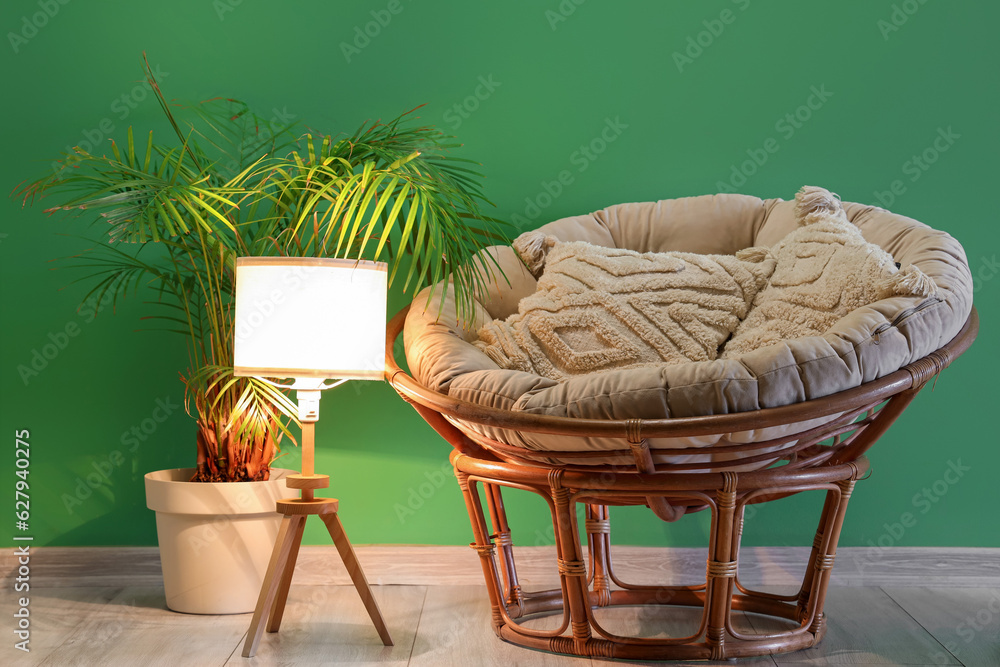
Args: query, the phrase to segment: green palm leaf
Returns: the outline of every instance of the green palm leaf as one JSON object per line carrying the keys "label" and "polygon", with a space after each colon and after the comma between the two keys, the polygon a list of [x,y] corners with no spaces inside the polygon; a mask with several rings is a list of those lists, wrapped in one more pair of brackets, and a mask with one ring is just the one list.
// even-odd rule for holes
{"label": "green palm leaf", "polygon": [[236,257],[250,255],[317,255],[388,261],[390,281],[402,275],[404,291],[439,282],[453,291],[462,317],[471,317],[473,294],[483,285],[483,273],[498,269],[491,255],[476,255],[485,245],[505,241],[510,225],[484,215],[480,207],[488,204],[472,162],[446,154],[456,143],[437,129],[413,123],[412,110],[388,122],[365,123],[349,136],[296,136],[297,129],[267,120],[237,100],[222,98],[181,106],[168,103],[146,62],[147,79],[177,141],[160,144],[151,132],[138,144],[130,126],[121,145],[112,141],[110,155],[94,155],[78,148],[62,157],[55,172],[17,188],[13,194],[27,203],[51,196],[59,201],[48,212],[63,211],[74,216],[91,214],[100,227],[94,250],[66,262],[91,280],[85,301],[115,306],[121,299],[145,293],[149,321],[186,336],[191,366],[184,375],[187,410],[198,415],[200,479],[251,477],[270,462],[251,459],[286,437],[298,411],[285,391],[260,380],[233,376],[233,294]]}

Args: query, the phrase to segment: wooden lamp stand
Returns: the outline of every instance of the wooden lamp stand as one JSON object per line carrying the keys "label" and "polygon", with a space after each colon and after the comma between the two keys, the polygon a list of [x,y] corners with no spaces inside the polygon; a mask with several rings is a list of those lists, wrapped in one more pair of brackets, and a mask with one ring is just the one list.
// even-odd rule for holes
{"label": "wooden lamp stand", "polygon": [[[351,379],[384,380],[384,341],[387,288],[387,263],[342,258],[261,256],[236,258],[233,370],[236,377],[255,377],[270,385],[296,391],[299,422],[302,426],[302,472],[286,478],[287,487],[301,490],[300,498],[280,499],[275,508],[283,517],[242,653],[245,658],[254,656],[265,627],[271,633],[279,630],[307,518],[316,514],[322,519],[385,646],[393,644],[365,576],[338,516],[338,499],[314,498],[314,490],[329,487],[329,477],[314,472],[315,423],[318,419],[321,391]],[[292,385],[278,384],[270,379],[295,379]],[[333,384],[326,384],[332,378],[340,378]]]}
{"label": "wooden lamp stand", "polygon": [[[384,645],[389,646],[393,644],[376,601],[337,513],[338,499],[314,498],[314,490],[329,487],[329,476],[314,473],[314,438],[315,422],[318,417],[318,391],[315,391],[316,411],[302,419],[302,473],[286,477],[287,487],[301,489],[301,497],[277,500],[277,511],[283,515],[281,524],[242,653],[243,657],[254,657],[265,626],[268,632],[275,632],[279,630],[307,517],[318,514],[326,526],[377,631]],[[303,403],[303,394],[312,393],[299,390],[300,410]]]}

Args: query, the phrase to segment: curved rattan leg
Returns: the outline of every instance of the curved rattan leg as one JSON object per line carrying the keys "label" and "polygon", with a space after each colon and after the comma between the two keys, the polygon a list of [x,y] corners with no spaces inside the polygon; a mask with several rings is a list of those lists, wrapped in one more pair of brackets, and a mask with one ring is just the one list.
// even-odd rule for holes
{"label": "curved rattan leg", "polygon": [[[712,491],[685,490],[671,495],[710,507],[713,512],[705,584],[694,586],[620,585],[611,567],[608,504],[630,505],[650,495],[643,489],[615,489],[595,479],[596,490],[562,469],[550,469],[541,477],[530,477],[515,469],[510,479],[505,478],[503,466],[458,454],[452,458],[470,517],[492,607],[494,629],[502,639],[521,646],[567,654],[624,659],[726,659],[787,652],[814,646],[826,632],[822,604],[849,495],[860,472],[868,468],[864,459],[829,470],[824,476],[767,485],[754,480],[753,473],[718,472]],[[826,490],[827,498],[803,588],[807,594],[777,595],[745,589],[737,580],[740,535],[745,504],[811,490]],[[521,606],[508,604],[502,573],[504,555],[498,560],[496,532],[509,531],[500,493],[502,486],[539,494],[549,506],[555,537],[560,589],[524,593]],[[638,605],[703,607],[701,627],[691,636],[644,637],[613,634],[598,621],[593,608]],[[792,624],[788,628],[767,634],[747,633],[732,625],[732,610],[766,615]],[[576,503],[585,503],[590,569],[586,567],[576,512]],[[557,629],[533,629],[530,619],[548,613],[562,613],[562,622]]]}
{"label": "curved rattan leg", "polygon": [[494,531],[492,537],[499,550],[500,570],[503,580],[503,601],[506,606],[522,607],[524,600],[523,594],[517,576],[511,534],[502,497],[501,486],[494,484],[485,484],[484,489]]}
{"label": "curved rattan leg", "polygon": [[[557,565],[570,616],[573,641],[572,652],[581,655],[586,655],[585,646],[591,638],[589,594],[587,588],[587,574],[580,544],[575,515],[575,502],[571,501],[570,490],[562,485],[561,471],[552,471],[549,475],[551,494],[555,509],[556,529]],[[569,648],[561,642],[557,642],[557,650]]]}
{"label": "curved rattan leg", "polygon": [[611,604],[610,581],[610,523],[607,506],[591,504],[587,506],[585,529],[588,541],[590,554],[590,581],[592,593],[592,601],[602,607]]}
{"label": "curved rattan leg", "polygon": [[[502,586],[494,557],[495,548],[489,537],[485,528],[486,520],[482,510],[482,506],[475,486],[470,483],[468,475],[459,470],[456,463],[455,471],[458,482],[463,494],[472,526],[475,540],[470,546],[479,554],[485,581],[490,599],[492,624],[495,632],[500,633],[500,629],[504,622],[501,612],[503,601]],[[452,460],[455,464],[457,453],[453,453]]]}
{"label": "curved rattan leg", "polygon": [[839,494],[829,490],[826,495],[818,527],[814,537],[802,584],[799,591],[797,601],[798,617],[803,621],[809,617],[809,601],[814,595],[814,589],[817,574],[822,571],[816,567],[830,551],[829,540],[831,530],[842,501],[842,490]]}
{"label": "curved rattan leg", "polygon": [[818,641],[825,632],[825,616],[823,610],[826,592],[829,583],[836,554],[836,549],[846,513],[847,505],[856,482],[856,475],[850,479],[841,481],[836,484],[840,487],[840,496],[829,534],[824,540],[824,547],[817,556],[813,567],[816,573],[811,598],[804,607],[803,612],[804,617],[810,620],[809,631],[815,634]]}
{"label": "curved rattan leg", "polygon": [[[925,383],[966,350],[976,337],[979,319],[974,308],[960,333],[944,347],[882,378],[822,398],[741,413],[652,419],[583,419],[502,408],[464,401],[421,385],[394,363],[392,345],[406,320],[406,308],[390,322],[385,371],[393,388],[455,449],[451,458],[467,507],[491,603],[493,628],[501,638],[521,646],[569,654],[627,659],[685,659],[738,658],[790,652],[816,645],[825,630],[823,604],[850,493],[868,464],[863,455],[890,426]],[[615,574],[610,551],[607,507],[645,505],[666,522],[711,507],[713,518],[705,583],[691,586],[634,585],[622,582]],[[772,501],[815,489],[828,492],[801,589],[791,596],[746,589],[736,575],[744,505]],[[514,568],[515,557],[500,487],[529,491],[545,499],[554,525],[561,588],[547,591],[520,591]],[[684,637],[614,635],[600,625],[591,607],[648,605],[702,608],[702,622],[694,634]],[[600,438],[600,452],[588,447],[543,451],[517,446],[525,434],[550,434],[569,442],[574,438]],[[733,609],[788,621],[789,627],[769,634],[742,632],[731,623]],[[591,579],[587,581],[575,512],[577,502],[590,505],[586,528],[590,547]],[[727,441],[704,450],[704,436],[752,432],[756,439],[746,442]],[[551,612],[562,613],[562,623],[555,629],[532,629],[529,618]],[[666,439],[679,443],[690,437],[699,441],[688,446],[661,446]],[[598,463],[599,459],[631,461],[627,467]]]}
{"label": "curved rattan leg", "polygon": [[732,603],[733,581],[737,571],[737,563],[735,559],[736,501],[738,478],[737,474],[732,472],[724,472],[722,488],[717,491],[707,566],[706,629],[706,643],[710,651],[710,660],[721,660],[726,657],[725,635]]}

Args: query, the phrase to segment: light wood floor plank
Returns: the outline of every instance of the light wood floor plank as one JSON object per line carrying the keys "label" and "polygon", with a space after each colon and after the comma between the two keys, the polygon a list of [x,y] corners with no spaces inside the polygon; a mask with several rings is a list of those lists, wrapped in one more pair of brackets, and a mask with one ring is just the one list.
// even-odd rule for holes
{"label": "light wood floor plank", "polygon": [[592,665],[602,665],[606,667],[612,667],[616,665],[667,665],[671,667],[741,667],[745,665],[755,667],[772,667],[776,664],[771,656],[763,656],[754,658],[742,658],[738,660],[724,661],[671,661],[667,662],[645,661],[609,660],[598,658],[592,658]]}
{"label": "light wood floor plank", "polygon": [[[206,616],[182,614],[166,610],[162,588],[128,587],[119,591],[112,599],[98,601],[89,605],[83,610],[82,621],[68,636],[64,642],[40,664],[49,667],[60,667],[104,665],[131,665],[175,667],[179,665],[223,665],[246,630],[249,615]],[[61,609],[53,608],[54,615],[64,613]]]}
{"label": "light wood floor plank", "polygon": [[[11,665],[39,665],[56,652],[85,620],[92,609],[104,607],[121,592],[122,588],[100,587],[84,587],[42,591],[29,590],[25,595],[29,600],[30,639],[28,645],[30,651],[26,653],[13,647],[14,642],[19,641],[11,633],[6,637],[0,652],[0,664]],[[3,608],[13,613],[13,606],[5,604]]]}
{"label": "light wood floor plank", "polygon": [[[406,666],[409,660],[427,589],[420,586],[372,586],[373,594],[381,610],[394,643],[390,648],[383,645],[356,590],[351,586],[302,586],[293,580],[280,630],[276,633],[265,633],[254,658],[245,660],[237,650],[225,664],[234,667],[246,667],[333,664]],[[250,615],[243,615],[245,632],[250,621]]]}
{"label": "light wood floor plank", "polygon": [[958,589],[926,588],[885,588],[885,592],[942,644],[941,654],[951,653],[966,667],[997,667],[1000,663],[1000,588]]}
{"label": "light wood floor plank", "polygon": [[484,667],[535,666],[577,666],[590,664],[588,659],[549,654],[522,648],[504,642],[492,631],[490,609],[485,586],[435,586],[429,588],[410,661],[410,667]]}
{"label": "light wood floor plank", "polygon": [[[257,657],[249,662],[238,655],[251,615],[201,616],[178,614],[165,609],[162,585],[122,586],[133,579],[119,575],[117,587],[107,583],[116,579],[108,568],[124,561],[114,557],[86,580],[97,585],[80,587],[36,585],[36,569],[32,570],[31,610],[32,634],[30,655],[15,651],[10,640],[0,651],[0,664],[57,666],[88,665],[174,667],[337,664],[446,665],[536,665],[639,664],[552,655],[505,644],[491,631],[488,601],[480,570],[468,579],[475,585],[423,586],[374,586],[374,591],[397,646],[384,648],[345,572],[343,586],[305,584],[299,576],[293,582],[281,632],[265,634]],[[807,651],[722,665],[773,667],[777,665],[928,665],[1000,666],[1000,586],[944,587],[932,578],[934,587],[831,587],[826,604],[829,628],[822,646]],[[418,577],[446,581],[449,566],[466,556],[478,570],[477,557],[466,549],[420,547],[395,549],[397,564],[384,571],[393,578]],[[702,564],[692,555],[670,550],[627,550],[618,568],[645,580],[675,581],[679,569]],[[672,612],[643,608],[599,609],[599,617],[608,630],[649,635],[682,630]],[[316,561],[307,566],[313,579],[337,581],[341,567],[332,547],[315,547]],[[547,580],[551,563],[531,562],[544,553],[526,551],[522,562],[527,582]],[[64,584],[72,581],[70,560],[44,560],[40,549],[31,564],[46,562]],[[777,626],[763,617],[739,615],[735,622],[751,632],[765,632]],[[991,568],[989,557],[981,565],[959,566],[959,579]],[[382,561],[378,551],[358,551],[366,570]],[[411,575],[398,562],[405,562],[408,554],[418,560]],[[784,566],[758,571],[766,583]],[[908,572],[934,572],[936,568],[916,563]],[[783,564],[787,552],[760,553]],[[434,553],[443,559],[424,569]],[[139,580],[152,577],[147,563]]]}
{"label": "light wood floor plank", "polygon": [[[504,642],[497,637],[490,626],[490,610],[485,586],[436,586],[430,587],[410,663],[411,667],[464,667],[471,664],[503,666],[510,665],[587,665],[587,659],[555,655],[521,648]],[[638,632],[644,636],[677,636],[697,630],[698,621],[694,617],[688,618],[676,609],[633,607],[598,610],[599,621],[609,632],[624,633]],[[776,663],[769,657],[743,660],[739,663],[756,667],[774,667]],[[548,617],[541,622],[529,621],[525,624],[534,628],[551,628],[558,624],[558,617]],[[641,662],[615,661],[592,658],[590,664],[612,665],[619,664],[650,664]],[[731,667],[734,663],[725,661],[715,662],[672,662],[671,665],[726,665]],[[752,631],[749,622],[741,614],[736,624],[739,630]]]}
{"label": "light wood floor plank", "polygon": [[[894,602],[885,592],[877,588],[832,588],[828,590],[825,609],[828,627],[824,640],[818,647],[775,657],[777,665],[960,665],[952,656],[945,656],[937,662],[934,657],[942,648],[938,642]],[[754,615],[751,620],[758,632],[765,632],[773,628],[773,621]]]}
{"label": "light wood floor plank", "polygon": [[[595,618],[606,631],[624,636],[639,637],[680,637],[692,635],[699,629],[702,609],[656,606],[641,606],[637,607],[615,607],[595,610]],[[776,667],[773,657],[742,658],[737,664],[731,661],[682,661],[668,663],[672,665],[689,665],[722,666],[747,665],[755,667]],[[750,621],[744,613],[738,611],[733,614],[733,625],[738,632],[751,633],[755,631]],[[624,664],[650,664],[646,662],[613,661],[593,658],[593,664],[609,665]]]}
{"label": "light wood floor plank", "polygon": [[[138,586],[162,586],[162,573],[158,547],[38,547],[31,550],[32,589],[56,587],[103,586],[107,587]],[[13,549],[3,549],[2,567],[5,573],[14,569]]]}
{"label": "light wood floor plank", "polygon": [[831,584],[837,586],[880,586],[921,587],[932,581],[934,586],[977,587],[987,586],[1000,588],[1000,549],[994,548],[862,547],[842,547],[837,549],[837,559],[832,573]]}
{"label": "light wood floor plank", "polygon": [[[922,586],[932,580],[936,586],[1000,587],[1000,549],[980,548],[846,548],[839,548],[832,578],[834,586]],[[32,551],[32,588],[95,586],[154,586],[163,585],[157,547],[42,547]],[[478,557],[466,546],[424,546],[364,545],[355,547],[363,569],[372,585],[435,585],[443,580],[453,584],[481,585],[483,581]],[[686,581],[688,573],[703,576],[706,549],[613,546],[616,571],[626,580],[658,579],[663,583]],[[740,577],[749,586],[787,585],[800,575],[809,549],[796,547],[745,547],[741,549]],[[351,583],[332,544],[302,547],[294,580],[302,585],[338,585]],[[553,547],[519,547],[524,577],[551,581]],[[16,570],[12,549],[0,549],[0,570],[5,576],[4,586],[10,586],[10,574]]]}

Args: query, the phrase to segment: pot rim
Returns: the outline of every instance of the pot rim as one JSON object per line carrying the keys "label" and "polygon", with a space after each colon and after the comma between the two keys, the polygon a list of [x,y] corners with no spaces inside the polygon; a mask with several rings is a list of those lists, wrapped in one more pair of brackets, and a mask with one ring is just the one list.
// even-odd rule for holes
{"label": "pot rim", "polygon": [[230,516],[275,513],[277,501],[292,494],[285,483],[285,477],[295,471],[281,468],[271,468],[273,473],[270,480],[251,482],[189,482],[195,468],[174,468],[147,473],[144,477],[147,507],[157,512],[217,516]]}

